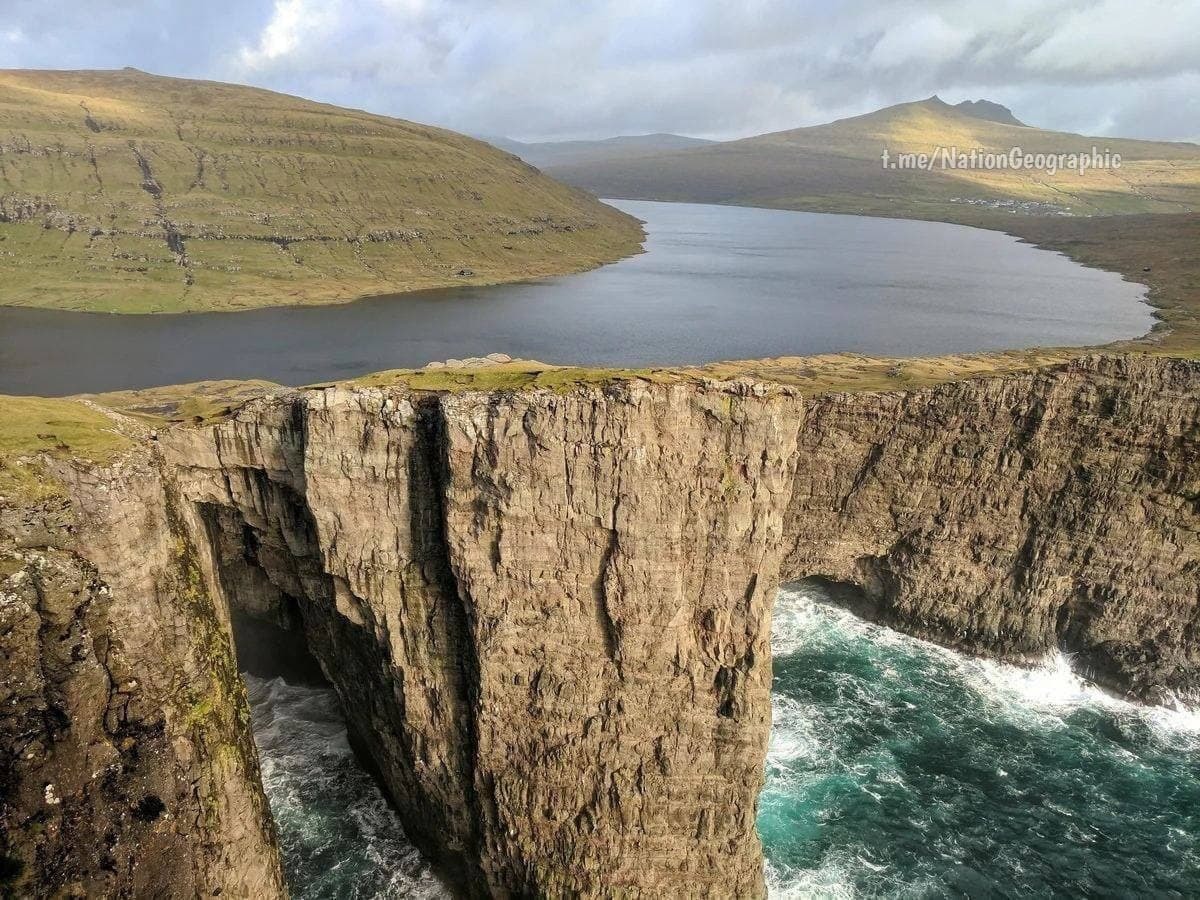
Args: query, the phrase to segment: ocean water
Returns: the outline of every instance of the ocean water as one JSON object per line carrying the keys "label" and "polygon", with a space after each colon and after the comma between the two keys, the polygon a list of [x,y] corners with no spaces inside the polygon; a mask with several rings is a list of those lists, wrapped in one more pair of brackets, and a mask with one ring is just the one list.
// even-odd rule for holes
{"label": "ocean water", "polygon": [[1061,655],[1034,671],[975,660],[867,623],[823,603],[819,592],[806,588],[780,591],[774,626],[773,730],[758,821],[767,859],[768,880],[772,897],[1200,897],[1200,718],[1190,712],[1140,707],[1111,698],[1074,675]]}
{"label": "ocean water", "polygon": [[246,679],[252,714],[252,726],[261,761],[264,786],[279,833],[285,873],[293,900],[356,900],[360,898],[409,898],[419,900],[450,897],[403,834],[403,827],[369,774],[361,767],[349,746],[344,718],[335,694],[329,687],[287,683],[283,678],[266,679],[247,674]]}
{"label": "ocean water", "polygon": [[[1065,657],[1031,670],[975,660],[861,621],[807,587],[780,590],[774,626],[774,724],[758,818],[772,898],[1109,897],[1200,897],[1200,717],[1193,713],[1141,707],[1115,700],[1073,675]],[[331,689],[247,676],[266,789],[280,832],[287,876],[295,898],[438,898],[448,896],[406,839],[399,821],[350,750],[340,709]]]}

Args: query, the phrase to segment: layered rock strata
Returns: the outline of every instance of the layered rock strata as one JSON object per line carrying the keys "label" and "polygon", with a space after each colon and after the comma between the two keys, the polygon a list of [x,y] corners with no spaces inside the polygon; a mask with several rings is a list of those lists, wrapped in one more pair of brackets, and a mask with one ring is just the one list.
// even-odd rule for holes
{"label": "layered rock strata", "polygon": [[[461,894],[473,896],[762,896],[764,889],[755,812],[770,724],[770,613],[779,583],[814,576],[855,586],[859,611],[911,633],[1000,658],[1030,662],[1059,647],[1112,689],[1150,701],[1200,694],[1200,365],[1186,361],[1096,357],[1055,369],[902,392],[807,395],[783,385],[749,382],[649,383],[436,396],[394,388],[332,387],[253,401],[222,423],[164,434],[158,464],[166,512],[146,513],[162,500],[98,497],[99,484],[77,479],[75,505],[83,519],[152,547],[165,536],[193,551],[209,603],[300,628],[345,707],[351,733],[398,807],[409,833]],[[106,538],[92,525],[81,538],[98,578],[124,578],[121,596],[165,596]],[[233,693],[215,698],[213,708],[236,709]]]}
{"label": "layered rock strata", "polygon": [[227,613],[209,588],[214,567],[206,546],[189,540],[191,505],[179,502],[152,455],[140,451],[113,467],[64,469],[74,504],[51,498],[35,504],[0,503],[0,896],[111,897],[285,897],[273,824],[263,794],[244,690],[233,659]]}
{"label": "layered rock strata", "polygon": [[187,496],[240,565],[221,571],[232,603],[273,616],[297,615],[346,709],[353,734],[374,762],[414,837],[468,893],[483,895],[753,896],[764,891],[754,812],[769,731],[770,603],[780,582],[814,574],[862,588],[861,611],[912,633],[1001,658],[1030,662],[1061,646],[1103,684],[1148,700],[1197,690],[1197,506],[1200,489],[1200,366],[1185,362],[1096,358],[1051,371],[902,392],[805,396],[785,386],[745,382],[616,385],[555,391],[416,396],[399,389],[329,388],[253,403],[223,425],[171,434],[167,457]]}

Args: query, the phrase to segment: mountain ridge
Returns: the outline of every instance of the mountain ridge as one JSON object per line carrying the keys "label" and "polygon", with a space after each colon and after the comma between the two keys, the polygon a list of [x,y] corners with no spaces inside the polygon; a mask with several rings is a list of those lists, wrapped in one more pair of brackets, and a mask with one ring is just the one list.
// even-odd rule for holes
{"label": "mountain ridge", "polygon": [[1028,127],[1025,123],[1016,118],[1009,108],[996,102],[984,99],[973,100],[965,100],[953,106],[958,109],[968,114],[981,118],[1006,124],[1024,127]]}
{"label": "mountain ridge", "polygon": [[[1200,210],[1200,145],[1089,137],[994,120],[1002,115],[990,106],[949,105],[936,96],[822,124],[768,133],[702,147],[619,161],[549,168],[550,174],[605,197],[702,202],[964,221],[972,207],[1037,214],[1098,215],[1120,213],[1176,213]],[[1122,156],[1120,168],[1087,172],[1002,169],[917,170],[885,167],[884,154],[981,150],[1008,155],[1015,147],[1026,153],[1061,155],[1109,151]]]}

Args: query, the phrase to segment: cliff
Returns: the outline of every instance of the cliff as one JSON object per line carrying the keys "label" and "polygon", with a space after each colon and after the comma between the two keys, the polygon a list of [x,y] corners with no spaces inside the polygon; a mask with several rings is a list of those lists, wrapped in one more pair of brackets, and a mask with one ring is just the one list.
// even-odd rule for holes
{"label": "cliff", "polygon": [[[770,615],[775,588],[784,581],[815,576],[855,586],[855,608],[897,628],[973,651],[1023,662],[1062,646],[1088,672],[1116,690],[1151,701],[1200,695],[1200,539],[1200,363],[1139,357],[1093,357],[1051,369],[901,392],[807,394],[792,386],[747,380],[657,383],[641,380],[503,392],[419,393],[400,387],[343,386],[282,394],[251,402],[221,423],[166,432],[156,453],[176,513],[161,527],[194,550],[211,603],[298,626],[342,699],[354,741],[369,755],[413,838],[463,894],[479,896],[760,896],[764,891],[755,812],[770,724]],[[100,578],[123,560],[111,545],[87,539]],[[75,505],[90,522],[97,483],[75,481]]]}
{"label": "cliff", "polygon": [[204,574],[206,549],[187,540],[188,507],[179,504],[157,461],[141,449],[110,466],[63,466],[56,474],[67,482],[73,503],[54,493],[32,504],[0,497],[0,855],[0,896],[285,897],[273,826],[262,791],[245,696],[231,650],[227,610],[215,603]]}

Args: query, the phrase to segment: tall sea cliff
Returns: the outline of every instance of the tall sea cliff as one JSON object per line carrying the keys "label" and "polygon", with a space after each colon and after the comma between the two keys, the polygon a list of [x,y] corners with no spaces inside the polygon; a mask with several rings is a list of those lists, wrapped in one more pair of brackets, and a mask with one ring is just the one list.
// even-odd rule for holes
{"label": "tall sea cliff", "polygon": [[[860,614],[921,637],[1008,661],[1031,662],[1058,648],[1072,653],[1083,672],[1114,691],[1153,703],[1194,697],[1200,689],[1200,363],[1139,357],[1090,357],[1057,368],[905,391],[811,394],[784,385],[744,379],[663,384],[635,380],[563,389],[440,394],[350,386],[287,392],[248,403],[219,424],[169,429],[113,467],[66,467],[71,503],[54,524],[10,505],[0,515],[6,542],[0,651],[43,673],[4,691],[5,853],[17,878],[57,878],[47,860],[70,859],[73,883],[121,889],[150,876],[177,896],[281,892],[278,865],[228,638],[230,609],[300,630],[343,703],[352,739],[376,770],[411,836],[455,888],[468,896],[762,896],[765,885],[755,815],[770,727],[770,617],[777,586],[798,577],[821,577]],[[92,725],[112,711],[114,682],[126,708],[157,728],[153,752],[128,761],[122,733]],[[46,570],[56,560],[79,574],[69,602],[46,603]],[[72,838],[68,820],[124,822],[90,844]],[[71,654],[44,640],[53,628],[75,629]],[[138,811],[150,776],[162,809]],[[224,788],[213,800],[206,778],[220,765]],[[179,853],[147,852],[168,833]]]}

